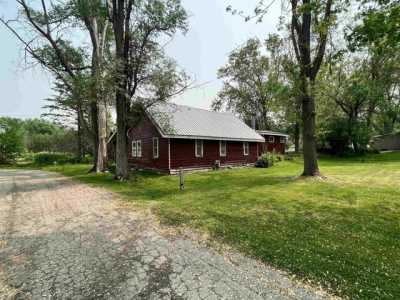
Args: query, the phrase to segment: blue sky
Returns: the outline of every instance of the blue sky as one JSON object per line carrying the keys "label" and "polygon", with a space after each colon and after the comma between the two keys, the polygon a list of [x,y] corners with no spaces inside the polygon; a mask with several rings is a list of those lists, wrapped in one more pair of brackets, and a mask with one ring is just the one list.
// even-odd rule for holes
{"label": "blue sky", "polygon": [[[185,36],[178,34],[167,47],[167,53],[177,61],[179,65],[195,78],[197,84],[209,82],[198,88],[190,90],[174,99],[173,102],[204,108],[209,108],[212,101],[216,96],[222,84],[216,77],[217,69],[226,63],[230,51],[244,43],[248,38],[256,36],[263,39],[270,33],[275,32],[280,14],[280,1],[277,1],[265,18],[263,23],[257,24],[253,22],[245,23],[240,17],[231,15],[224,10],[230,4],[234,7],[251,13],[258,0],[182,0],[183,5],[187,10],[190,16],[189,21],[189,31]],[[0,60],[0,116],[9,116],[26,118],[31,117],[39,117],[44,111],[41,107],[46,104],[45,99],[51,95],[51,76],[39,68],[33,69],[24,69],[24,54],[18,41],[0,24],[1,55]],[[15,16],[15,2],[11,0],[0,0],[0,16]]]}

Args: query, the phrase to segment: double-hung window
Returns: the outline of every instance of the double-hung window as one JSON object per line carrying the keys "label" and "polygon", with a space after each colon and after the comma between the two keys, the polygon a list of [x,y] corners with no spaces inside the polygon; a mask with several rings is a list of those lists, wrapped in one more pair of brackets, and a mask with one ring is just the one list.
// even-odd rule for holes
{"label": "double-hung window", "polygon": [[132,157],[141,157],[142,155],[142,145],[141,140],[133,140],[132,143]]}
{"label": "double-hung window", "polygon": [[286,137],[280,137],[280,143],[284,144],[286,141]]}
{"label": "double-hung window", "polygon": [[274,143],[275,141],[274,136],[269,136],[269,141],[270,143]]}
{"label": "double-hung window", "polygon": [[243,154],[246,156],[250,155],[249,154],[249,143],[247,142],[243,142]]}
{"label": "double-hung window", "polygon": [[227,151],[227,142],[225,141],[220,141],[220,156],[222,157],[226,157]]}
{"label": "double-hung window", "polygon": [[203,157],[203,140],[195,140],[195,156],[198,157]]}
{"label": "double-hung window", "polygon": [[159,156],[159,138],[157,137],[153,137],[153,158],[158,158]]}

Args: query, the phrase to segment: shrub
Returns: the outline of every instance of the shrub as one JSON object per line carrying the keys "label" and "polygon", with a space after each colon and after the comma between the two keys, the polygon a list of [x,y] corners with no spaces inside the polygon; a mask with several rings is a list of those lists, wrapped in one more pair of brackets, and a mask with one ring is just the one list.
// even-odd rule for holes
{"label": "shrub", "polygon": [[[270,167],[272,166],[276,163],[284,160],[284,155],[280,154],[276,154],[273,150],[273,152],[267,152],[262,154],[257,163],[257,166],[262,167]],[[263,163],[260,162],[262,161]]]}
{"label": "shrub", "polygon": [[42,152],[40,153],[34,154],[33,161],[36,164],[41,165],[62,164],[73,163],[77,163],[80,161],[79,160],[75,155],[63,153],[56,153]]}

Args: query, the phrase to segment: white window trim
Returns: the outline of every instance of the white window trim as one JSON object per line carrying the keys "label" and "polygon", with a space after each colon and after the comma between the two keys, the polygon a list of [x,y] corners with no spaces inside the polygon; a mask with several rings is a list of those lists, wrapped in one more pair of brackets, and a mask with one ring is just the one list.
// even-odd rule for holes
{"label": "white window trim", "polygon": [[286,144],[286,137],[280,137],[280,143],[284,144],[285,142]]}
{"label": "white window trim", "polygon": [[[157,137],[153,137],[153,158],[157,159],[158,157],[159,159],[159,138]],[[156,148],[156,152],[155,150]]]}
{"label": "white window trim", "polygon": [[135,140],[133,140],[132,143],[132,151],[131,156],[133,157],[137,157],[137,144]]}
{"label": "white window trim", "polygon": [[[198,157],[203,157],[204,151],[204,149],[203,140],[197,140],[196,138],[195,143],[195,156]],[[199,154],[197,150],[198,150],[198,143],[200,143],[201,147],[201,153]]]}
{"label": "white window trim", "polygon": [[[222,157],[226,157],[227,155],[227,142],[225,141],[220,141],[220,156]],[[222,147],[223,143],[225,146],[225,153],[222,153]]]}
{"label": "white window trim", "polygon": [[269,136],[269,143],[275,143],[275,137],[273,136]]}
{"label": "white window trim", "polygon": [[248,156],[249,154],[249,149],[250,151],[249,147],[249,143],[247,142],[243,142],[243,152],[244,156]]}

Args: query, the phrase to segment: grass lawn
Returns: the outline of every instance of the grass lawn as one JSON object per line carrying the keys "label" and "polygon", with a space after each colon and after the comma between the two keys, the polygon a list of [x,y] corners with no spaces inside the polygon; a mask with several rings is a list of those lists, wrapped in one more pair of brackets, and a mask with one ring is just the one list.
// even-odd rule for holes
{"label": "grass lawn", "polygon": [[88,165],[67,165],[47,168],[76,178],[88,183],[104,186],[134,202],[151,207],[162,221],[175,225],[185,224],[207,232],[212,236],[268,263],[328,288],[338,295],[361,299],[400,299],[400,153],[389,153],[358,158],[339,159],[325,158],[320,160],[321,169],[327,180],[303,179],[296,176],[301,173],[303,163],[299,160],[282,162],[270,169],[251,168],[209,172],[186,175],[186,191],[178,192],[178,178],[174,176],[163,176],[142,172],[128,182],[114,182],[111,175],[86,175]]}

